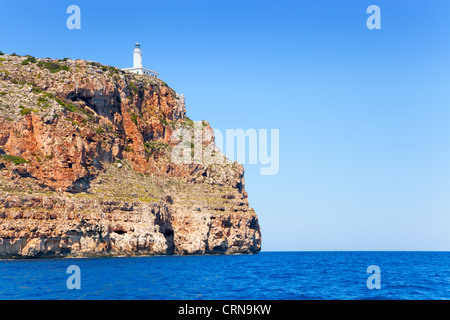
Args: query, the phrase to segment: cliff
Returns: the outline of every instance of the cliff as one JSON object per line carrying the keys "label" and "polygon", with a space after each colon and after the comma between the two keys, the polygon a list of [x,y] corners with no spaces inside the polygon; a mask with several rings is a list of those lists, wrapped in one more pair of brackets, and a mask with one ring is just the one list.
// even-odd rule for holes
{"label": "cliff", "polygon": [[[180,142],[174,133],[181,128],[193,134],[194,124],[186,115],[184,97],[177,94],[162,80],[124,72],[116,68],[82,60],[64,60],[38,59],[30,56],[0,55],[0,257],[42,257],[177,254],[258,253],[261,247],[261,236],[257,215],[249,206],[244,180],[244,171],[241,165],[228,161],[218,164],[207,164],[199,161],[183,164],[174,163],[171,157],[172,151]],[[201,127],[201,150],[207,150],[214,142],[214,132],[207,121],[203,121]],[[221,152],[214,150],[216,157]]]}

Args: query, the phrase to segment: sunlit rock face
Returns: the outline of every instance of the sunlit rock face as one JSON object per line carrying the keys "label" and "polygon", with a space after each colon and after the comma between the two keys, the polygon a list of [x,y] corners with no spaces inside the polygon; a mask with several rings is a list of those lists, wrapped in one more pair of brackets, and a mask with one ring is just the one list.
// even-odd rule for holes
{"label": "sunlit rock face", "polygon": [[[261,235],[257,215],[249,206],[244,180],[244,168],[237,163],[208,164],[203,162],[176,164],[171,159],[172,151],[178,142],[174,134],[179,128],[194,132],[194,123],[186,116],[185,97],[176,93],[160,79],[125,72],[115,68],[81,60],[54,60],[2,55],[0,65],[0,257],[32,257],[175,254],[199,254],[258,253],[261,248]],[[209,147],[214,143],[214,133],[208,122],[203,121],[201,126],[202,146]]]}

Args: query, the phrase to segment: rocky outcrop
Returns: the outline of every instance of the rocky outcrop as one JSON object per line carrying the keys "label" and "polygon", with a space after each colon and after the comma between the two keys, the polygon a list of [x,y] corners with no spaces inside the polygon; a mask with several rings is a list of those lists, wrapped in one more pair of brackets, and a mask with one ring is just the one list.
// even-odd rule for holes
{"label": "rocky outcrop", "polygon": [[131,203],[112,200],[107,201],[72,199],[63,197],[34,196],[2,196],[0,203],[6,208],[0,214],[2,221],[0,228],[0,257],[30,257],[76,255],[90,256],[103,255],[195,254],[214,253],[255,253],[259,250],[257,238],[258,226],[256,217],[234,213],[227,215],[210,212],[200,212],[196,214],[173,211],[167,203],[161,201],[152,203],[140,201]]}
{"label": "rocky outcrop", "polygon": [[[161,80],[123,72],[115,68],[81,60],[55,60],[3,55],[0,59],[0,257],[78,256],[231,253],[257,253],[261,247],[261,236],[257,216],[248,204],[244,180],[244,170],[241,165],[227,161],[217,164],[194,161],[190,163],[174,163],[171,157],[172,151],[180,141],[174,134],[180,127],[193,134],[194,124],[186,115],[184,96],[177,94]],[[201,124],[202,152],[214,144],[214,131],[204,120]]]}

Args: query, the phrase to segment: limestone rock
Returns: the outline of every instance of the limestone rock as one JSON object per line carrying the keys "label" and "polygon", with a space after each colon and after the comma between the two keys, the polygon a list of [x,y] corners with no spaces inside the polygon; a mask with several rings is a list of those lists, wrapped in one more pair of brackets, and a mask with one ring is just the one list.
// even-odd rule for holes
{"label": "limestone rock", "polygon": [[[41,59],[25,64],[26,57],[3,55],[0,70],[0,257],[94,256],[123,255],[258,253],[261,248],[261,234],[257,216],[248,204],[243,167],[226,159],[220,164],[196,163],[176,164],[171,159],[171,152],[177,142],[172,134],[179,128],[193,131],[193,123],[186,115],[184,95],[178,95],[161,80],[124,72],[116,68],[82,60],[61,60]],[[202,150],[215,149],[213,130],[205,120],[202,124]]]}

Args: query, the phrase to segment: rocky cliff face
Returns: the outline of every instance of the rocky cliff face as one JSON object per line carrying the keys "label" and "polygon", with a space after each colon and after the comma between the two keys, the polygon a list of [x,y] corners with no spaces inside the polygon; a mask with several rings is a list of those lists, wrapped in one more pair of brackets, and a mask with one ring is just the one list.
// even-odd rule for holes
{"label": "rocky cliff face", "polygon": [[[0,257],[82,256],[125,255],[232,253],[257,253],[261,246],[261,236],[257,216],[249,206],[244,186],[244,171],[241,165],[227,161],[219,164],[207,164],[201,161],[189,163],[175,163],[170,155],[181,139],[173,134],[180,129],[193,133],[194,124],[186,115],[184,97],[177,94],[161,80],[123,72],[115,68],[81,60],[55,60],[5,55],[0,55]],[[214,132],[205,120],[201,125],[201,151],[210,150],[214,143]],[[215,149],[214,156],[223,156]]]}

